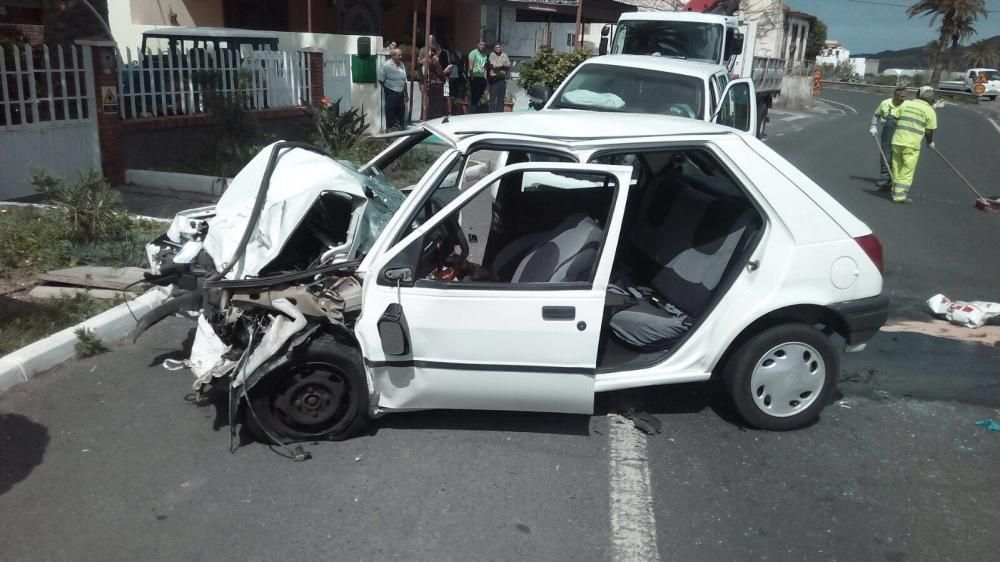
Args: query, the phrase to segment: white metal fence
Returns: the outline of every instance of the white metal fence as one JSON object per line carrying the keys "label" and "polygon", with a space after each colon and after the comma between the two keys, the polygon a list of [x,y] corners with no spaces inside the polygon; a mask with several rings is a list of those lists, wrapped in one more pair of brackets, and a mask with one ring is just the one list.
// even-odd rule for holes
{"label": "white metal fence", "polygon": [[27,178],[33,169],[44,168],[68,178],[75,178],[82,169],[101,169],[91,51],[89,47],[48,47],[34,48],[29,45],[0,47],[0,200],[35,194]]}
{"label": "white metal fence", "polygon": [[0,47],[0,127],[27,126],[56,121],[64,122],[91,119],[94,109],[90,99],[92,89],[92,63],[89,49],[57,46],[54,50],[46,46],[33,48],[29,45]]}
{"label": "white metal fence", "polygon": [[203,92],[204,88],[213,88],[227,96],[240,96],[246,109],[257,109],[300,106],[311,103],[310,85],[311,75],[308,54],[303,52],[247,50],[243,52],[230,49],[201,49],[136,52],[127,47],[123,56],[119,52],[120,115],[125,119],[148,117],[197,114],[204,112]]}

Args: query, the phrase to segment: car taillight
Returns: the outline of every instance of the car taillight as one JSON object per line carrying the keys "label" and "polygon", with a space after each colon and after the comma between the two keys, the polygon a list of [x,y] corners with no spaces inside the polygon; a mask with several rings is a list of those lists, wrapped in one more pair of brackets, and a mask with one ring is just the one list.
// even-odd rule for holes
{"label": "car taillight", "polygon": [[735,73],[735,71],[732,75],[731,79],[734,80],[736,80],[740,78],[740,77],[739,73]]}
{"label": "car taillight", "polygon": [[877,237],[873,234],[863,236],[854,238],[855,240],[874,264],[880,273],[884,273],[883,249],[881,244]]}

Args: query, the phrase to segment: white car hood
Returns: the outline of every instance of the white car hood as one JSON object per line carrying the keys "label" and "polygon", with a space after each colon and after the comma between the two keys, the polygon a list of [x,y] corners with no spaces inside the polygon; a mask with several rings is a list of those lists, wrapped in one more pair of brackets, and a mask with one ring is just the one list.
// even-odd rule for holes
{"label": "white car hood", "polygon": [[[248,242],[244,258],[225,276],[230,279],[238,279],[259,274],[264,267],[280,254],[285,244],[320,195],[327,191],[336,191],[358,199],[359,203],[356,213],[362,213],[369,202],[365,193],[366,177],[325,156],[304,149],[284,149],[271,178],[269,190],[258,222]],[[211,219],[203,247],[220,270],[233,256],[248,224],[273,145],[269,145],[253,158],[236,176],[216,205],[215,217]]]}

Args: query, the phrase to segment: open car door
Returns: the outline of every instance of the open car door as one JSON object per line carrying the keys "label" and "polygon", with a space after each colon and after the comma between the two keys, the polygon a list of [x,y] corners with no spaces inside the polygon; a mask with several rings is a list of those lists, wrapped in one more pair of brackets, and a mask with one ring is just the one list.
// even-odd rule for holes
{"label": "open car door", "polygon": [[631,167],[568,163],[539,162],[510,165],[478,181],[445,204],[433,203],[434,192],[424,194],[426,201],[410,213],[434,210],[421,225],[417,214],[398,222],[397,231],[390,234],[396,242],[374,261],[364,284],[364,310],[355,328],[374,385],[377,408],[389,410],[439,408],[592,413],[595,372],[608,282],[619,238],[632,171]]}
{"label": "open car door", "polygon": [[719,124],[747,132],[756,133],[757,129],[757,108],[755,88],[751,79],[744,78],[731,81],[726,86],[722,93],[719,104],[714,111],[714,121]]}

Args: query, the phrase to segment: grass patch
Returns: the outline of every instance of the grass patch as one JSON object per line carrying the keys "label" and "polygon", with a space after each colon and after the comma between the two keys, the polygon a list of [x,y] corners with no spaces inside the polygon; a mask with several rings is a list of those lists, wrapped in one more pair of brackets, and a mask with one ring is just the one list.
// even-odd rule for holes
{"label": "grass patch", "polygon": [[144,248],[145,244],[165,231],[165,225],[151,221],[142,221],[127,219],[114,236],[91,239],[79,239],[67,226],[62,215],[51,210],[37,215],[30,213],[0,213],[0,278],[8,278],[52,269],[82,265],[89,265],[123,267],[128,266],[144,266],[146,261]]}
{"label": "grass patch", "polygon": [[0,315],[4,320],[0,325],[0,356],[5,355],[55,332],[72,326],[115,305],[116,301],[94,299],[86,295],[78,295],[71,297],[51,299],[39,302],[26,301],[0,296]]}

